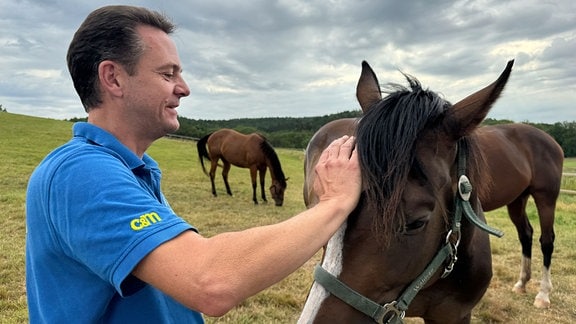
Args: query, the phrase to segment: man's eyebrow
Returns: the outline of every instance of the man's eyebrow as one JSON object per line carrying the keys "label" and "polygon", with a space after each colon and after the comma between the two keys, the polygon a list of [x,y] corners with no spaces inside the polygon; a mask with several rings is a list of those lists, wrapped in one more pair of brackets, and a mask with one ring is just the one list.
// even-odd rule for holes
{"label": "man's eyebrow", "polygon": [[181,66],[177,64],[168,63],[168,64],[161,65],[158,69],[160,70],[167,69],[171,69],[175,71],[182,72],[183,70]]}

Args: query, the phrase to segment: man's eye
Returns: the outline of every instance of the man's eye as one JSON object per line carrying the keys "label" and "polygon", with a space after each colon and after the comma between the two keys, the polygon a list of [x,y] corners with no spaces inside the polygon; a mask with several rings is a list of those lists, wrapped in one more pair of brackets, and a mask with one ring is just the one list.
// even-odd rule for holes
{"label": "man's eye", "polygon": [[173,79],[174,77],[174,73],[170,72],[158,72],[159,76],[160,74],[164,79],[169,80]]}

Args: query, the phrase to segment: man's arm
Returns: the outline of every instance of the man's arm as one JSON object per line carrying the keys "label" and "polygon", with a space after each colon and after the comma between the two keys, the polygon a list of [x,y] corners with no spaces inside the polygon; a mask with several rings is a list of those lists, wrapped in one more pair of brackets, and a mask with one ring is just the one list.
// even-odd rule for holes
{"label": "man's arm", "polygon": [[323,153],[316,167],[317,178],[314,187],[320,198],[320,203],[285,221],[276,224],[252,228],[237,232],[223,233],[209,238],[205,238],[191,231],[182,234],[158,247],[141,261],[132,274],[170,295],[188,307],[211,316],[221,316],[247,298],[278,282],[297,269],[314,255],[329,239],[346,219],[358,202],[361,186],[360,173],[353,138],[344,137],[333,142]]}

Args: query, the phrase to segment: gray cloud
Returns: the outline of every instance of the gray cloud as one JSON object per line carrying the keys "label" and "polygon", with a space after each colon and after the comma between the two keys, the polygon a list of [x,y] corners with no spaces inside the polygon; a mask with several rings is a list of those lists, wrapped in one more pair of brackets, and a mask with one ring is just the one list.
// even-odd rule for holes
{"label": "gray cloud", "polygon": [[[181,102],[180,114],[188,118],[205,119],[282,116],[315,116],[357,109],[354,92],[362,60],[368,60],[378,75],[381,83],[403,81],[398,69],[415,76],[424,84],[454,102],[494,80],[510,58],[516,59],[513,75],[503,96],[488,117],[518,121],[551,122],[576,120],[576,111],[571,107],[576,89],[576,68],[573,57],[576,49],[576,5],[570,0],[550,2],[533,0],[501,1],[486,0],[446,1],[313,0],[199,1],[158,2],[147,0],[130,2],[164,12],[174,20],[179,29],[174,36],[192,94]],[[106,2],[94,1],[89,4],[75,1],[27,1],[0,3],[0,71],[0,103],[11,112],[56,118],[82,117],[84,113],[74,91],[65,65],[65,53],[73,33],[88,13]]]}

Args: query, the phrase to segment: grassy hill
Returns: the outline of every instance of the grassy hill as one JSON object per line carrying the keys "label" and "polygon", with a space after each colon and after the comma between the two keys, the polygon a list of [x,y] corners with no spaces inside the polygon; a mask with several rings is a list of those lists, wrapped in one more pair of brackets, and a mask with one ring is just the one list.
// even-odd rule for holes
{"label": "grassy hill", "polygon": [[[217,233],[277,222],[287,218],[302,210],[303,150],[277,149],[285,173],[289,178],[284,207],[275,207],[272,203],[255,206],[251,200],[250,178],[247,169],[231,168],[230,183],[235,196],[226,196],[221,178],[217,179],[218,198],[212,197],[209,179],[202,171],[198,162],[195,142],[165,138],[159,140],[148,151],[159,163],[164,173],[163,190],[175,211],[194,225],[207,237]],[[510,290],[518,275],[520,262],[520,248],[515,231],[504,208],[487,214],[491,225],[506,231],[502,239],[492,238],[494,277],[487,293],[474,312],[473,323],[571,323],[576,321],[576,304],[573,299],[576,288],[576,230],[576,197],[562,194],[557,206],[556,229],[557,240],[552,266],[553,291],[551,296],[552,308],[538,311],[532,305],[540,277],[541,257],[537,240],[539,230],[535,208],[531,202],[528,213],[535,230],[533,257],[533,278],[525,295],[515,295]],[[0,206],[2,213],[0,224],[0,323],[27,323],[24,271],[25,222],[24,215],[25,193],[28,178],[34,168],[47,153],[70,138],[72,123],[5,113],[0,113]],[[251,298],[222,318],[208,318],[207,323],[295,323],[312,280],[312,268],[320,259],[319,255],[279,284]],[[574,159],[567,162],[574,171]]]}
{"label": "grassy hill", "polygon": [[0,205],[2,212],[0,232],[0,309],[3,319],[11,319],[6,323],[23,323],[27,322],[25,303],[24,270],[24,248],[25,230],[24,215],[25,193],[28,178],[33,169],[51,149],[65,142],[70,136],[70,123],[66,122],[18,115],[2,112],[0,116]]}

